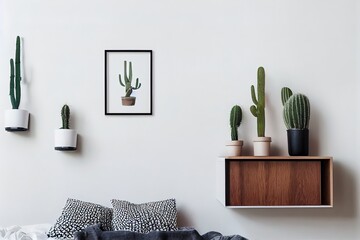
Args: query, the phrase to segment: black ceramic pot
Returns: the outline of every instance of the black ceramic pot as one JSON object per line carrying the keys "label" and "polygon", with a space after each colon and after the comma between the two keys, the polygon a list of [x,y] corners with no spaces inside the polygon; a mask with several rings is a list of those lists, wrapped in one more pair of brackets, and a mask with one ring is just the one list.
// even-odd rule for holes
{"label": "black ceramic pot", "polygon": [[299,130],[301,129],[289,129],[287,130],[288,144],[288,152],[290,156],[308,156],[309,136],[309,130],[307,129]]}

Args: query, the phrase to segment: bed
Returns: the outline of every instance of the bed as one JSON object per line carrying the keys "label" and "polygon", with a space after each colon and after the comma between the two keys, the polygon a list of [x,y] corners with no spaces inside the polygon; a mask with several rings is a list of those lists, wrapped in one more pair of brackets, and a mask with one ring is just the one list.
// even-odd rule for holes
{"label": "bed", "polygon": [[174,240],[245,240],[247,239],[239,235],[225,236],[217,232],[208,232],[201,235],[193,228],[178,228],[177,223],[177,216],[176,203],[175,199],[170,199],[159,201],[137,204],[122,200],[111,199],[112,208],[107,207],[97,204],[69,198],[66,202],[61,214],[54,224],[42,224],[23,226],[18,226],[4,227],[0,228],[0,240],[44,240],[61,239],[90,240],[165,240],[169,239]]}
{"label": "bed", "polygon": [[[147,233],[140,233],[129,231],[103,231],[98,224],[87,227],[81,231],[75,233],[74,238],[70,239],[79,240],[165,240],[169,239],[174,240],[247,240],[239,235],[225,236],[217,232],[212,231],[201,235],[193,228],[181,228],[175,231],[154,231]],[[36,224],[38,225],[18,226],[12,226],[4,228],[0,228],[0,240],[60,240],[57,238],[52,238],[47,235],[53,224]]]}

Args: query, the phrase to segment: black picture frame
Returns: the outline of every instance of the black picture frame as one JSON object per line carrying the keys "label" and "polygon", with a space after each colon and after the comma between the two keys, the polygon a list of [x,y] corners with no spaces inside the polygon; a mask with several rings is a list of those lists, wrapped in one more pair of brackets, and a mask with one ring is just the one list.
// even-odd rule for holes
{"label": "black picture frame", "polygon": [[[105,115],[152,115],[153,107],[153,102],[152,89],[153,85],[152,72],[152,50],[104,50],[104,60],[105,100]],[[130,97],[124,96],[127,88],[124,79],[126,75],[127,79],[132,77],[131,88],[131,93]],[[131,69],[132,74],[129,73]]]}

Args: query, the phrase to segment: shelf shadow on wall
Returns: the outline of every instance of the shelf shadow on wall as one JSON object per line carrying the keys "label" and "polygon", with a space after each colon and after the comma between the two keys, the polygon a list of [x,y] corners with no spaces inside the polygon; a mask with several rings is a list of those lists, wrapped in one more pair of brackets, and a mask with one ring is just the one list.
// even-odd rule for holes
{"label": "shelf shadow on wall", "polygon": [[354,177],[354,171],[345,167],[345,165],[341,164],[338,159],[333,163],[334,177],[334,204],[333,208],[280,208],[246,209],[230,209],[243,216],[246,215],[249,217],[270,218],[272,219],[277,218],[284,218],[288,217],[295,218],[308,218],[321,220],[325,218],[356,218],[358,206],[357,204],[359,200],[357,196],[356,188],[356,183]]}

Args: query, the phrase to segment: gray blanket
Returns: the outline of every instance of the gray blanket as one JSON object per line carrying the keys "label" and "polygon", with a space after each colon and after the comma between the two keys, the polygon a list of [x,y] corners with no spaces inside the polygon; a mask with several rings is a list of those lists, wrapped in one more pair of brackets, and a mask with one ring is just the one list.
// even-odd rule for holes
{"label": "gray blanket", "polygon": [[248,240],[238,235],[230,236],[223,236],[217,232],[209,232],[201,236],[195,229],[186,229],[175,231],[155,231],[145,234],[127,231],[102,231],[99,225],[93,225],[86,228],[82,231],[75,233],[74,240]]}

